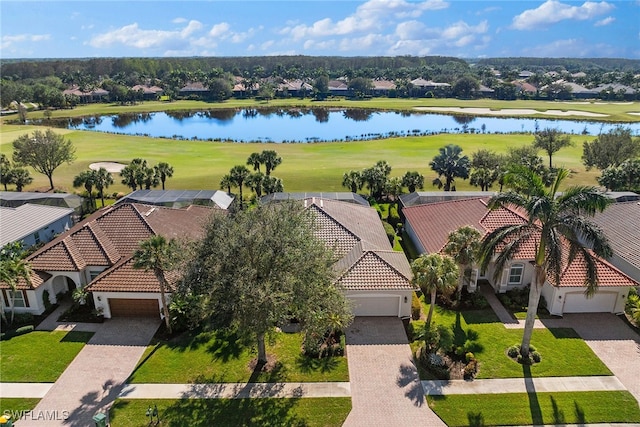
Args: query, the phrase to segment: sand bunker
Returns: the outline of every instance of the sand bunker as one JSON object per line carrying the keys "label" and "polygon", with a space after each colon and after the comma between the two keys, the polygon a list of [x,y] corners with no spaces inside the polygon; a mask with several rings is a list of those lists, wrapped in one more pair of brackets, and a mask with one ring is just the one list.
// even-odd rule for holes
{"label": "sand bunker", "polygon": [[102,167],[103,168],[104,168],[109,172],[114,173],[118,173],[122,171],[122,170],[126,165],[120,163],[114,162],[97,162],[89,165],[89,168],[93,170],[97,170]]}
{"label": "sand bunker", "polygon": [[608,117],[608,114],[603,114],[580,111],[575,111],[571,110],[567,111],[557,110],[551,110],[541,111],[530,109],[510,109],[492,110],[488,108],[473,108],[451,107],[415,107],[415,109],[423,111],[445,112],[475,115],[506,116],[529,115],[534,115],[538,114],[552,116],[574,116],[597,117]]}

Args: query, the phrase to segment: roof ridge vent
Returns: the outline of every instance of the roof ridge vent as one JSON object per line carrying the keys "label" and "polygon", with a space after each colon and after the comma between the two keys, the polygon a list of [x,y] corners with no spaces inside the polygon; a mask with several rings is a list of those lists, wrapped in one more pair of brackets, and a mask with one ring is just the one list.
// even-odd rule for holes
{"label": "roof ridge vent", "polygon": [[148,211],[144,214],[147,217],[157,209],[154,207],[153,207]]}

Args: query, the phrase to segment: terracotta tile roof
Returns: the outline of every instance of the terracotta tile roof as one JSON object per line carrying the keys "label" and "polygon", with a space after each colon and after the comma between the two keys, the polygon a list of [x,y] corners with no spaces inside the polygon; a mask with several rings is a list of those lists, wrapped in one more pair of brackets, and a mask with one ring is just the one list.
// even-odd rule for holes
{"label": "terracotta tile roof", "polygon": [[[17,289],[22,290],[29,290],[34,289],[40,286],[46,282],[51,276],[50,274],[45,272],[32,270],[31,277],[31,284],[28,284],[24,279],[20,279],[17,284]],[[0,289],[10,289],[9,285],[3,282],[0,282]]]}
{"label": "terracotta tile roof", "polygon": [[[99,229],[99,226],[92,227],[91,222],[78,231],[72,234],[69,238],[75,245],[78,249],[80,255],[84,260],[86,265],[101,266],[109,266],[115,263],[120,257],[110,241],[104,236],[102,240],[96,235],[94,228]],[[104,249],[106,245],[109,249]]]}
{"label": "terracotta tile roof", "polygon": [[[413,288],[406,277],[402,274],[377,253],[372,251],[366,251],[362,255],[351,267],[338,278],[337,283],[347,290],[412,290]],[[404,256],[402,253],[397,254]]]}
{"label": "terracotta tile roof", "polygon": [[[88,291],[117,292],[143,292],[156,293],[160,292],[159,284],[153,272],[142,269],[136,269],[133,267],[134,261],[132,256],[120,262],[97,277],[87,288]],[[174,283],[177,277],[175,274],[168,273],[167,276],[168,283]]]}
{"label": "terracotta tile roof", "polygon": [[113,244],[117,251],[124,256],[133,253],[138,247],[139,242],[149,238],[153,233],[151,228],[136,208],[130,204],[124,204],[113,208],[105,210],[102,215],[94,220],[104,232],[107,237]]}
{"label": "terracotta tile roof", "polygon": [[[637,286],[639,284],[605,260],[595,257],[598,280],[598,287],[620,287]],[[586,264],[582,256],[578,256],[573,262],[566,267],[561,276],[559,287],[584,287],[586,276]],[[548,277],[548,281],[552,284],[556,285],[554,277]]]}
{"label": "terracotta tile roof", "polygon": [[522,224],[526,223],[527,219],[513,210],[506,208],[501,208],[487,211],[485,216],[481,220],[480,222],[483,228],[488,232],[494,231],[496,229],[507,225]]}
{"label": "terracotta tile roof", "polygon": [[78,271],[86,267],[86,264],[80,255],[76,246],[71,240],[63,239],[50,246],[46,245],[41,251],[36,252],[37,256],[35,254],[27,258],[31,265],[32,269],[36,270],[55,271]]}
{"label": "terracotta tile roof", "polygon": [[596,214],[593,220],[604,231],[615,254],[624,259],[631,264],[640,270],[640,204],[636,201],[624,202],[613,203],[606,208],[603,212]]}
{"label": "terracotta tile roof", "polygon": [[429,253],[439,252],[447,242],[449,233],[462,226],[468,225],[477,229],[481,234],[485,234],[486,230],[480,222],[487,215],[487,206],[483,198],[467,199],[433,203],[403,208],[402,212],[425,250]]}
{"label": "terracotta tile roof", "polygon": [[221,210],[215,207],[191,205],[185,208],[179,209],[145,205],[135,203],[133,205],[136,209],[144,218],[154,232],[169,238],[198,238],[202,236],[204,232],[204,226],[214,212],[220,212]]}
{"label": "terracotta tile roof", "polygon": [[328,245],[336,247],[339,260],[333,265],[339,276],[337,283],[350,290],[375,290],[414,289],[410,283],[411,270],[404,253],[393,251],[376,210],[370,207],[327,199],[310,198],[305,200],[306,207],[316,213],[318,229],[316,235]]}

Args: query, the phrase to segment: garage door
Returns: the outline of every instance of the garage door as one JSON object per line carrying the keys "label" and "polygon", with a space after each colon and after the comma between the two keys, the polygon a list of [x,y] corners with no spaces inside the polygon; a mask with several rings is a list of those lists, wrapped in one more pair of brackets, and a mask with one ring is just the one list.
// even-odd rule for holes
{"label": "garage door", "polygon": [[112,317],[159,317],[159,307],[158,300],[154,299],[115,299],[109,298],[109,304]]}
{"label": "garage door", "polygon": [[602,312],[613,312],[617,296],[617,293],[599,292],[591,298],[586,298],[583,293],[572,293],[566,294],[563,312],[568,313]]}
{"label": "garage door", "polygon": [[399,316],[399,306],[400,296],[363,297],[359,296],[348,296],[353,303],[354,315],[357,316]]}

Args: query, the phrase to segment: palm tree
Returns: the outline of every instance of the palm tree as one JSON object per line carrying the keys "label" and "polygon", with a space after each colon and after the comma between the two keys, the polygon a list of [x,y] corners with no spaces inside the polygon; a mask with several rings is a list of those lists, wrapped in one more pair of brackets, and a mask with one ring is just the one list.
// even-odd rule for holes
{"label": "palm tree", "polygon": [[230,194],[231,194],[231,187],[233,184],[231,177],[229,174],[227,174],[223,176],[220,182],[220,186],[227,189],[227,193]]}
{"label": "palm tree", "polygon": [[424,185],[424,176],[420,174],[416,171],[407,171],[402,178],[402,185],[408,188],[409,193],[412,193],[416,191],[416,189],[423,189]]}
{"label": "palm tree", "polygon": [[[470,162],[467,156],[461,156],[462,147],[452,144],[439,149],[440,154],[433,158],[430,163],[431,169],[438,173],[438,177],[433,180],[432,183],[445,191],[455,191],[454,180],[457,177],[465,179],[469,178]],[[444,177],[444,183],[441,178],[441,177]]]}
{"label": "palm tree", "polygon": [[258,171],[257,173],[250,174],[246,181],[246,186],[256,193],[256,198],[260,198],[262,194],[263,183],[266,176],[262,173]]}
{"label": "palm tree", "polygon": [[168,332],[172,333],[170,322],[169,312],[166,297],[166,293],[169,287],[166,277],[166,272],[172,270],[178,251],[178,246],[175,240],[173,239],[167,241],[165,237],[160,235],[155,235],[139,243],[140,247],[134,253],[134,268],[153,272],[159,284],[160,290],[163,313]]}
{"label": "palm tree", "polygon": [[9,176],[10,182],[16,185],[16,191],[21,192],[25,186],[30,184],[33,182],[33,178],[30,174],[28,170],[24,168],[15,168],[10,171]]}
{"label": "palm tree", "polygon": [[86,190],[89,201],[89,204],[92,210],[94,208],[93,195],[92,193],[95,182],[93,171],[89,170],[81,171],[77,176],[74,177],[73,184],[74,188],[82,187]]}
{"label": "palm tree", "polygon": [[[10,300],[11,310],[11,319],[9,324],[13,323],[15,314],[15,294],[20,291],[17,288],[21,278],[29,285],[31,285],[31,269],[30,265],[24,258],[24,253],[21,242],[15,242],[7,245],[0,250],[0,282],[4,282],[9,286],[11,296]],[[1,309],[4,317],[4,310]]]}
{"label": "palm tree", "polygon": [[262,161],[262,156],[260,153],[254,152],[255,153],[251,153],[247,160],[247,165],[252,166],[254,171],[260,172],[260,168]]}
{"label": "palm tree", "polygon": [[605,209],[610,201],[594,187],[577,186],[566,189],[561,196],[556,196],[562,182],[568,175],[568,171],[560,168],[550,189],[546,189],[542,177],[524,166],[511,169],[506,181],[517,183],[516,188],[525,188],[527,192],[521,193],[510,191],[496,195],[489,201],[488,206],[492,210],[507,206],[514,207],[526,212],[528,219],[526,223],[502,226],[487,234],[481,242],[480,257],[481,270],[486,270],[490,262],[495,261],[495,272],[494,281],[498,279],[503,269],[524,244],[533,244],[535,248],[534,269],[534,279],[529,291],[529,299],[524,331],[520,351],[523,357],[528,357],[531,337],[542,288],[548,277],[552,278],[556,284],[560,283],[560,277],[564,268],[577,259],[586,264],[586,295],[593,295],[597,289],[598,282],[595,253],[598,257],[608,258],[613,254],[603,231],[585,217]]}
{"label": "palm tree", "polygon": [[462,288],[465,283],[470,281],[471,277],[471,269],[479,249],[481,237],[481,233],[476,229],[470,226],[463,226],[452,232],[448,236],[448,240],[443,249],[444,253],[450,256],[455,260],[459,267],[460,275],[457,288],[457,299],[460,300]]}
{"label": "palm tree", "polygon": [[412,283],[418,286],[425,295],[430,294],[430,307],[425,326],[427,329],[430,324],[434,310],[437,292],[447,291],[454,288],[458,279],[458,268],[454,260],[449,256],[436,253],[430,254],[422,254],[412,262],[411,266],[413,274]]}
{"label": "palm tree", "polygon": [[261,160],[265,167],[265,173],[268,177],[274,169],[280,164],[282,163],[282,158],[278,155],[276,151],[272,150],[263,150],[261,154]]}
{"label": "palm tree", "polygon": [[283,192],[284,188],[283,183],[281,179],[273,176],[265,176],[262,183],[262,190],[264,194],[270,194],[278,192]]}
{"label": "palm tree", "polygon": [[165,190],[165,183],[166,179],[172,177],[174,171],[173,167],[169,164],[165,162],[160,162],[154,167],[156,174],[159,178],[162,186],[162,190]]}
{"label": "palm tree", "polygon": [[0,182],[4,187],[4,191],[8,191],[7,186],[8,184],[12,184],[11,175],[12,168],[10,161],[3,152],[0,156]]}
{"label": "palm tree", "polygon": [[103,167],[102,167],[97,170],[93,171],[94,184],[99,195],[101,199],[102,205],[104,208],[104,190],[114,183],[112,174]]}
{"label": "palm tree", "polygon": [[246,181],[250,174],[250,170],[243,165],[236,165],[231,169],[229,174],[231,182],[233,185],[239,188],[240,210],[243,206],[243,187]]}
{"label": "palm tree", "polygon": [[355,193],[359,190],[361,190],[364,184],[361,172],[352,170],[343,174],[342,186],[348,188],[351,192]]}

